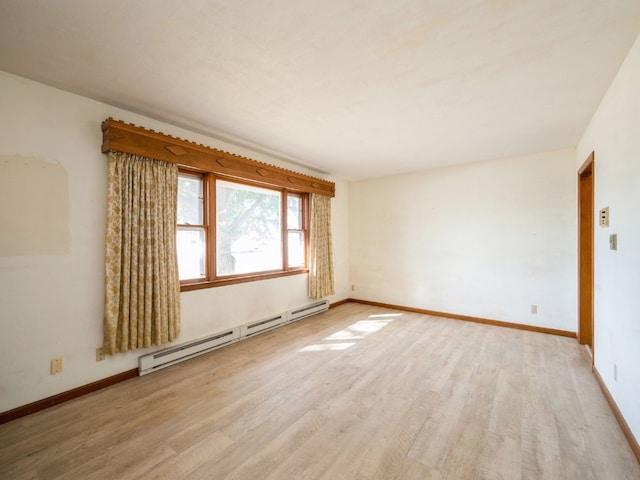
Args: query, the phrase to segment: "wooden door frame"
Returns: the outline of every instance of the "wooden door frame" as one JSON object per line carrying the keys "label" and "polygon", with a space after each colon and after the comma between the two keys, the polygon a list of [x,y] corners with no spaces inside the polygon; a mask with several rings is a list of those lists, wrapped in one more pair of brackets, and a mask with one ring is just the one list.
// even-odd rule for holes
{"label": "wooden door frame", "polygon": [[592,363],[595,355],[594,348],[594,227],[595,211],[594,207],[595,177],[594,152],[591,153],[578,171],[578,317],[578,333],[577,337],[580,344],[590,345],[592,353]]}

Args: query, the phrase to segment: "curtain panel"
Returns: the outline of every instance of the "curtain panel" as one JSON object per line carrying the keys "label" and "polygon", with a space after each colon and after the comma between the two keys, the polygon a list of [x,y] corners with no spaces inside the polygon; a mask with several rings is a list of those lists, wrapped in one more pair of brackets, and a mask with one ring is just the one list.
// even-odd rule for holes
{"label": "curtain panel", "polygon": [[178,337],[180,332],[180,291],[176,247],[176,230],[178,165],[125,153],[109,151],[105,277],[104,352],[111,354],[168,343]]}
{"label": "curtain panel", "polygon": [[320,299],[326,297],[335,293],[332,248],[331,223],[331,198],[323,195],[313,194],[311,196],[309,267],[309,297],[313,299]]}

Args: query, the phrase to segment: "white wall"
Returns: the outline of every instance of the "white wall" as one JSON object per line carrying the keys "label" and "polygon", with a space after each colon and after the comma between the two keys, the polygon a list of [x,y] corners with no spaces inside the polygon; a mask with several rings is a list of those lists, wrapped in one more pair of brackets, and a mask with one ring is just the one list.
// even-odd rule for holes
{"label": "white wall", "polygon": [[[351,280],[355,287],[352,297],[412,307],[571,331],[576,331],[576,195],[575,150],[568,149],[522,157],[474,163],[388,178],[352,183],[350,187],[350,242]],[[531,315],[531,305],[537,305],[538,315]]]}
{"label": "white wall", "polygon": [[[104,244],[106,200],[106,156],[99,151],[102,140],[100,123],[109,116],[276,165],[311,174],[317,174],[252,151],[231,145],[12,75],[0,72],[0,185],[15,198],[0,210],[0,411],[5,411],[136,367],[139,352],[116,355],[96,364],[94,350],[102,344]],[[182,334],[177,343],[307,304],[307,275],[283,278],[182,293]],[[348,260],[348,188],[346,182],[336,181],[336,196],[332,202],[337,294],[329,300],[335,301],[349,297]],[[52,377],[49,373],[50,358],[63,356],[64,373]],[[41,208],[47,213],[26,221]]]}
{"label": "white wall", "polygon": [[[577,148],[576,166],[580,166],[591,152],[595,151],[595,211],[607,206],[610,208],[610,228],[595,227],[595,334],[594,341],[595,365],[630,427],[636,439],[640,440],[640,190],[640,38],[639,36],[601,103]],[[609,251],[609,234],[618,234],[618,251]],[[617,381],[614,377],[614,366],[617,366]]]}

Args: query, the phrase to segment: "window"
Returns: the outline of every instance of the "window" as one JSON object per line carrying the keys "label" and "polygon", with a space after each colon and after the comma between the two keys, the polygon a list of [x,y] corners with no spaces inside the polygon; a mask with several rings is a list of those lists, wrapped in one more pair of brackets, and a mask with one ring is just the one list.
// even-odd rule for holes
{"label": "window", "polygon": [[180,280],[187,279],[206,279],[206,274],[205,260],[206,256],[206,234],[204,200],[204,179],[202,175],[181,173],[178,178],[178,201],[177,224],[177,248]]}
{"label": "window", "polygon": [[275,270],[281,269],[283,256],[282,237],[281,192],[227,181],[216,180],[216,274],[220,276]]}
{"label": "window", "polygon": [[308,195],[283,188],[263,186],[247,181],[240,181],[209,173],[198,173],[182,170],[179,176],[177,243],[180,279],[183,286],[198,288],[253,280],[297,273],[306,272],[306,256],[308,236]]}
{"label": "window", "polygon": [[287,197],[287,240],[288,262],[288,267],[292,268],[305,266],[306,252],[306,231],[304,227],[303,198],[301,194],[289,194]]}

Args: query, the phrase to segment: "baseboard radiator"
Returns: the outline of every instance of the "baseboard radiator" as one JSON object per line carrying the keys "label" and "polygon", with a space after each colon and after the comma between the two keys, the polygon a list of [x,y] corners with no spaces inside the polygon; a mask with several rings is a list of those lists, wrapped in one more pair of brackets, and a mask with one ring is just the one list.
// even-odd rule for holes
{"label": "baseboard radiator", "polygon": [[323,300],[264,319],[243,325],[196,340],[148,354],[139,357],[139,375],[144,375],[203,354],[257,334],[265,332],[291,322],[297,321],[328,310],[329,306],[328,300]]}
{"label": "baseboard radiator", "polygon": [[144,355],[139,357],[139,375],[143,375],[175,364],[232,343],[239,338],[239,329],[236,328],[197,340],[165,349],[149,354]]}
{"label": "baseboard radiator", "polygon": [[292,310],[288,313],[287,317],[289,322],[297,321],[322,312],[326,311],[329,307],[329,303],[326,299],[297,309]]}
{"label": "baseboard radiator", "polygon": [[241,337],[246,337],[267,331],[282,325],[282,324],[286,323],[286,314],[280,314],[280,315],[253,323],[241,326],[240,329],[241,333]]}

